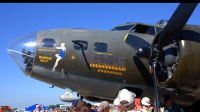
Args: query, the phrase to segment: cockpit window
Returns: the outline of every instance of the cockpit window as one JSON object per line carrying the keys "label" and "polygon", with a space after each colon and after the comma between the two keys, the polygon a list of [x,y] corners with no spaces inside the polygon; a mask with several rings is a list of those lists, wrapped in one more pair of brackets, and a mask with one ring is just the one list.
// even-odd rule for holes
{"label": "cockpit window", "polygon": [[156,27],[157,34],[158,32],[159,34],[159,31],[163,28],[160,28]]}
{"label": "cockpit window", "polygon": [[124,30],[128,30],[133,26],[135,25],[133,24],[130,25],[118,26],[110,30],[113,31]]}
{"label": "cockpit window", "polygon": [[155,31],[154,27],[150,26],[148,26],[139,24],[133,28],[132,31],[133,32],[141,33],[144,34],[155,35]]}
{"label": "cockpit window", "polygon": [[74,45],[74,49],[77,50],[81,50],[81,46],[76,43],[82,44],[83,44],[82,49],[83,51],[84,49],[84,51],[88,49],[88,42],[87,41],[79,40],[75,40],[76,44],[75,42]]}
{"label": "cockpit window", "polygon": [[42,46],[45,47],[54,47],[55,45],[55,40],[53,39],[45,38],[47,39],[43,39],[42,42]]}
{"label": "cockpit window", "polygon": [[94,46],[94,50],[98,52],[107,52],[108,48],[108,45],[105,43],[99,42],[95,42]]}

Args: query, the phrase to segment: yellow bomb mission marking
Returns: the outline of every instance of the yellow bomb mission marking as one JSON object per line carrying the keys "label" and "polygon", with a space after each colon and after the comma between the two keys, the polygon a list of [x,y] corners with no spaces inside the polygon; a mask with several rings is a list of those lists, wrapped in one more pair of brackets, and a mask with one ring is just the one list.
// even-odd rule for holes
{"label": "yellow bomb mission marking", "polygon": [[70,57],[72,58],[70,59],[73,59],[74,61],[75,57],[74,55]]}
{"label": "yellow bomb mission marking", "polygon": [[122,75],[122,73],[120,72],[113,71],[101,69],[98,69],[97,72],[109,74],[118,75]]}
{"label": "yellow bomb mission marking", "polygon": [[112,70],[121,71],[126,71],[126,67],[124,66],[108,65],[106,64],[100,64],[90,63],[90,67],[96,68],[100,68]]}

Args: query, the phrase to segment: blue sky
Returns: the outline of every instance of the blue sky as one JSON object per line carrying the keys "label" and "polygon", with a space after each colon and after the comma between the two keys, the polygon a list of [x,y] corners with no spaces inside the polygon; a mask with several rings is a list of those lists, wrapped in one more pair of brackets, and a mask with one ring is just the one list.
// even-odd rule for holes
{"label": "blue sky", "polygon": [[[2,41],[0,45],[1,49],[0,62],[0,105],[8,105],[12,108],[18,108],[27,107],[33,104],[38,103],[45,105],[58,104],[67,104],[64,102],[60,101],[59,96],[65,93],[66,90],[55,87],[53,88],[49,88],[51,85],[45,83],[28,77],[21,71],[12,58],[8,55],[7,50],[8,44],[15,39],[28,33],[35,32],[40,30],[44,30],[60,28],[84,28],[104,30],[109,30],[119,24],[127,22],[141,22],[150,24],[154,25],[158,21],[161,19],[169,19],[179,4],[180,3],[0,3],[0,36]],[[198,5],[190,18],[187,23],[192,24],[200,25],[200,5]]]}

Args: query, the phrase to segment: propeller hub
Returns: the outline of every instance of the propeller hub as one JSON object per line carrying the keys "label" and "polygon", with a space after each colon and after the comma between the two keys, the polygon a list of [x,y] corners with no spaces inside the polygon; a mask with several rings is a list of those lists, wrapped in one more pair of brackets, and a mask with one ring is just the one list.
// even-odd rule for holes
{"label": "propeller hub", "polygon": [[156,50],[155,50],[152,48],[144,47],[140,47],[142,48],[138,48],[136,51],[136,55],[141,58],[148,59],[146,60],[153,59],[155,58],[157,53]]}

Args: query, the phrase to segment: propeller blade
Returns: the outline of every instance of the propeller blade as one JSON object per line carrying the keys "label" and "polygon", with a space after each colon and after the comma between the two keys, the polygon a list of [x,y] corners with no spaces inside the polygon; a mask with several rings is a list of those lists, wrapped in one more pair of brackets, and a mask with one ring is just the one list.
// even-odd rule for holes
{"label": "propeller blade", "polygon": [[157,51],[158,50],[162,50],[163,47],[169,44],[175,39],[178,34],[183,28],[187,22],[197,5],[199,3],[181,3],[171,17],[167,24],[164,28],[159,38],[158,43],[156,46]]}
{"label": "propeller blade", "polygon": [[145,66],[139,57],[135,56],[133,56],[133,59],[137,67],[143,78],[145,82],[148,87],[154,87],[154,83],[152,77],[152,76],[146,68]]}

